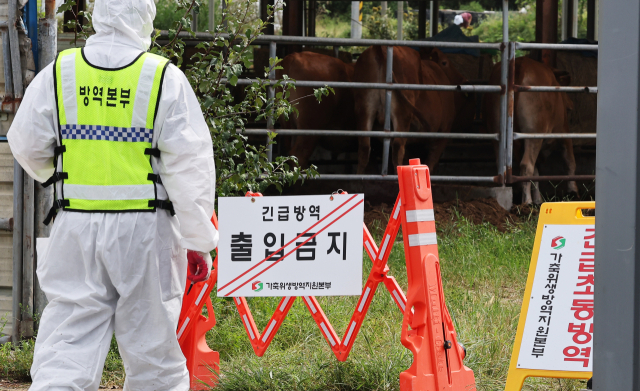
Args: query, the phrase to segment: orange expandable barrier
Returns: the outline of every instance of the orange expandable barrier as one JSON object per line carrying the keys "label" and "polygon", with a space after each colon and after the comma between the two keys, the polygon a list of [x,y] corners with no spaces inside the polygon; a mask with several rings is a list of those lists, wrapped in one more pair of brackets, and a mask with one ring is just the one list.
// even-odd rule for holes
{"label": "orange expandable barrier", "polygon": [[[210,294],[217,280],[217,270],[218,259],[216,254],[210,276],[207,281],[196,283],[191,287],[191,282],[187,281],[181,312],[178,325],[177,338],[187,362],[187,366],[190,376],[190,389],[195,390],[207,389],[217,384],[219,369],[219,353],[211,350],[208,346],[205,338],[206,332],[213,328],[216,323],[215,316],[210,298]],[[218,228],[217,218],[214,212],[211,222]],[[208,317],[202,316],[202,308],[206,305]]]}
{"label": "orange expandable barrier", "polygon": [[[373,264],[343,339],[339,338],[314,296],[302,296],[304,303],[339,361],[346,361],[365,317],[378,285],[383,283],[403,315],[401,343],[413,353],[414,361],[410,368],[400,374],[400,391],[476,391],[476,386],[473,371],[464,365],[465,350],[458,342],[453,322],[446,306],[441,281],[429,169],[417,159],[412,159],[409,166],[398,166],[398,176],[400,191],[379,248],[363,223],[363,245]],[[215,386],[219,369],[219,354],[208,348],[204,336],[216,323],[209,295],[217,280],[217,256],[209,281],[195,284],[190,294],[186,294],[178,326],[178,339],[186,357],[193,389],[202,389],[205,384]],[[255,353],[260,357],[264,354],[297,297],[283,297],[263,332],[259,332],[245,298],[236,296],[234,300]],[[401,225],[402,229],[408,277],[408,293],[406,297],[394,277],[387,275],[389,269],[387,261]],[[205,304],[209,318],[200,314]],[[262,194],[248,192],[245,196],[258,197]],[[217,220],[215,214],[212,220],[217,229]]]}

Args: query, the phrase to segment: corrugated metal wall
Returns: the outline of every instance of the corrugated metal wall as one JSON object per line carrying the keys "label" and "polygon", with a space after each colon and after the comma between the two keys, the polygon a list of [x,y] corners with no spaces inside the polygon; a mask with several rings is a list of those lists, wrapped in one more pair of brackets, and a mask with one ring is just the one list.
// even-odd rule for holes
{"label": "corrugated metal wall", "polygon": [[[10,335],[12,330],[12,266],[13,262],[12,257],[12,232],[0,231],[0,334]],[[13,158],[11,152],[7,143],[0,142],[0,218],[6,218],[13,217]],[[14,115],[0,114],[0,136],[5,136],[11,124]],[[73,47],[71,42],[73,38],[72,34],[59,34],[58,51]],[[2,58],[2,52],[0,49],[0,101],[4,96],[4,74]],[[83,46],[85,41],[79,40],[77,46]],[[2,4],[0,4],[0,16],[2,13]],[[6,3],[3,8],[6,15]]]}
{"label": "corrugated metal wall", "polygon": [[[11,319],[12,303],[12,233],[0,230],[0,334],[10,334],[12,323]],[[0,217],[13,217],[13,159],[8,144],[4,143],[0,143]],[[13,117],[6,114],[0,114],[0,136],[5,136],[11,124]],[[4,72],[3,61],[0,61],[0,98],[4,98]],[[4,11],[6,15],[6,5],[4,5]],[[0,50],[0,60],[2,59],[2,53]]]}

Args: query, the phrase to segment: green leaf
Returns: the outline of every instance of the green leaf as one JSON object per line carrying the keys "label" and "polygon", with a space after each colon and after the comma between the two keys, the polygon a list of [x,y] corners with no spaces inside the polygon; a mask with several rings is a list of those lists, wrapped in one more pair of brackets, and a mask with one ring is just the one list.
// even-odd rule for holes
{"label": "green leaf", "polygon": [[201,82],[199,86],[199,89],[201,93],[207,93],[210,89],[210,82],[209,80],[205,80]]}

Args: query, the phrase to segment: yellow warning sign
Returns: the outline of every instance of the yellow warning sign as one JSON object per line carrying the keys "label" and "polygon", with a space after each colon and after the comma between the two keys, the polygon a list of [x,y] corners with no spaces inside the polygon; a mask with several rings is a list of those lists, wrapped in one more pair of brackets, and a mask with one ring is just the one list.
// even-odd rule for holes
{"label": "yellow warning sign", "polygon": [[528,277],[506,384],[505,391],[520,391],[527,377],[543,377],[589,379],[592,375],[592,368],[595,232],[595,202],[542,203]]}

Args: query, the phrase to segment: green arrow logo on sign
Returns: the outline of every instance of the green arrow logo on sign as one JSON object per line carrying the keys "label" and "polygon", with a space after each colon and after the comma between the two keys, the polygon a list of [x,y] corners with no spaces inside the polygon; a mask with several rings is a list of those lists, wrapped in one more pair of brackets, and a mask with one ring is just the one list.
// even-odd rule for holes
{"label": "green arrow logo on sign", "polygon": [[565,246],[566,240],[564,237],[560,236],[553,238],[552,241],[551,246],[556,250],[563,248]]}

